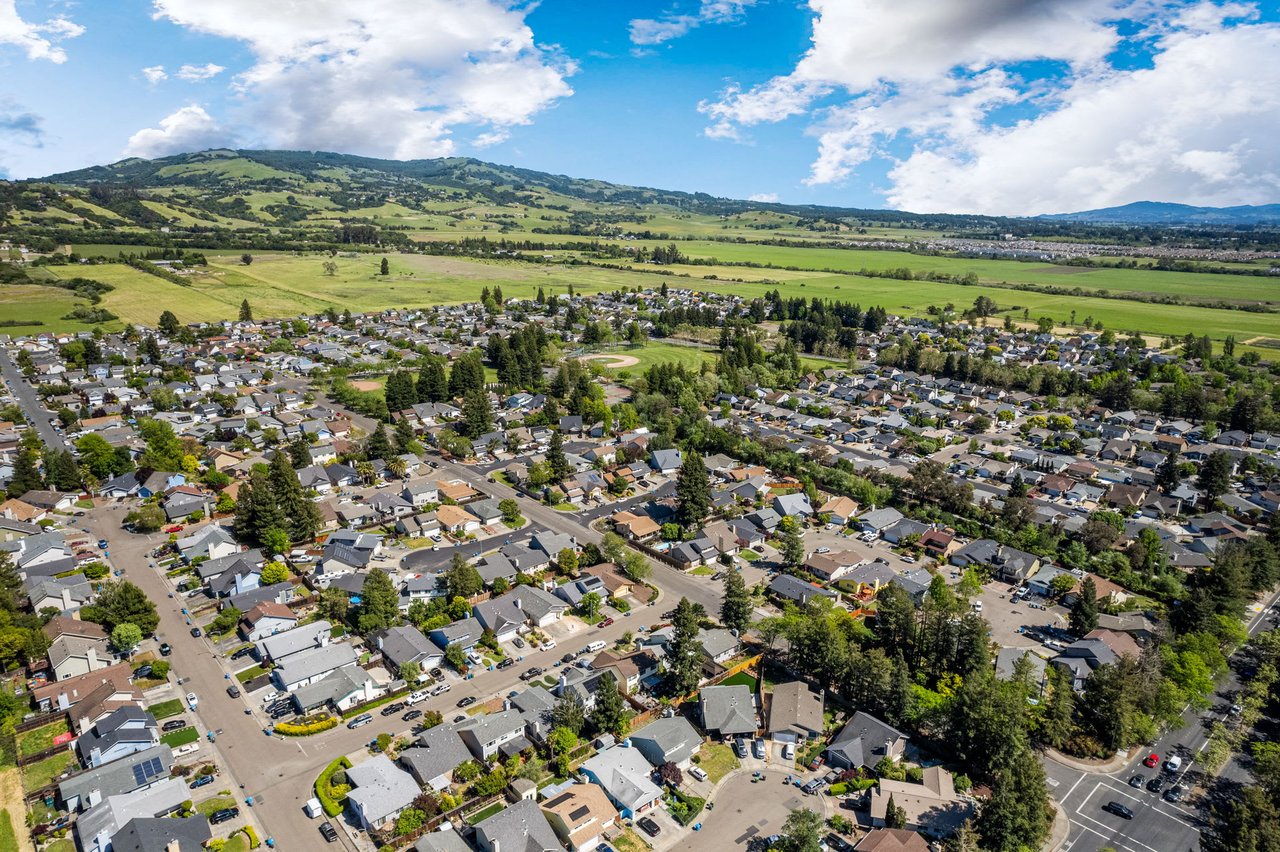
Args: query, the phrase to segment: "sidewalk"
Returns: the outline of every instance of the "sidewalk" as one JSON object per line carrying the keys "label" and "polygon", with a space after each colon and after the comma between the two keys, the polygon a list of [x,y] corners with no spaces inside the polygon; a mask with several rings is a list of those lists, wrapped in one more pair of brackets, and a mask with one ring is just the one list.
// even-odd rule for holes
{"label": "sidewalk", "polygon": [[1134,755],[1128,752],[1118,754],[1106,761],[1087,760],[1069,757],[1052,748],[1045,748],[1044,753],[1049,759],[1064,766],[1084,772],[1099,774],[1111,774],[1123,768]]}

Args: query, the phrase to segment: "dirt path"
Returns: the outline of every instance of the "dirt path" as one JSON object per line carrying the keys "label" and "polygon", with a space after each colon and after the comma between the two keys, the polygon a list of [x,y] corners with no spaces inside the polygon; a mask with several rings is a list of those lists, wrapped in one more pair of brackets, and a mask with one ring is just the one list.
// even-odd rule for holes
{"label": "dirt path", "polygon": [[14,830],[20,852],[34,852],[34,847],[26,823],[27,813],[21,779],[20,771],[15,767],[0,771],[0,808],[7,812]]}
{"label": "dirt path", "polygon": [[629,355],[623,355],[599,353],[580,356],[579,360],[586,361],[591,361],[612,362],[603,364],[609,368],[618,369],[636,366],[640,363],[637,357]]}

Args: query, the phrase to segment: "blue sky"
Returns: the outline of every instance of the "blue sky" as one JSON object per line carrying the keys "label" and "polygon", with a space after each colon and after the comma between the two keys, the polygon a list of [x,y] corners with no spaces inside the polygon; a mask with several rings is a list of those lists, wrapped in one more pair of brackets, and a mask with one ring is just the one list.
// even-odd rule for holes
{"label": "blue sky", "polygon": [[1280,119],[1280,16],[1277,4],[1143,0],[807,0],[693,0],[615,3],[557,0],[523,4],[498,0],[247,0],[0,0],[0,171],[14,178],[31,177],[120,159],[223,146],[321,149],[399,158],[457,155],[624,183],[793,202],[935,211],[1027,214],[1091,208],[1147,199],[1218,205],[1280,202],[1280,148],[1272,140]]}

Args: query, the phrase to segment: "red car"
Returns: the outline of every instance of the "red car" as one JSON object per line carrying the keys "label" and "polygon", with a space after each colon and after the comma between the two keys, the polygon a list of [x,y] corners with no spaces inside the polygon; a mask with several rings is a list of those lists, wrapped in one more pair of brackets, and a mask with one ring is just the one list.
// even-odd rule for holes
{"label": "red car", "polygon": [[611,626],[614,622],[613,618],[609,617],[599,623],[598,628],[605,628]]}
{"label": "red car", "polygon": [[1159,763],[1159,756],[1153,753],[1148,755],[1144,760],[1143,763],[1146,767],[1151,768],[1157,766]]}
{"label": "red car", "polygon": [[183,531],[183,526],[179,525],[174,525],[164,529],[164,533],[177,533]]}

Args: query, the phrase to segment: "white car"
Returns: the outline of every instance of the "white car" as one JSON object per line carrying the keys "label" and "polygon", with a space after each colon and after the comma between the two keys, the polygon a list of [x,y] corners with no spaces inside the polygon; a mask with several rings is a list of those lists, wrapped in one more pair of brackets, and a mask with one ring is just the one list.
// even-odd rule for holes
{"label": "white car", "polygon": [[831,548],[829,547],[818,547],[813,553],[820,554],[825,554],[830,552]]}
{"label": "white car", "polygon": [[783,746],[782,755],[783,759],[788,760],[794,759],[795,753],[795,743],[787,743]]}
{"label": "white car", "polygon": [[266,704],[271,702],[275,700],[280,697],[280,692],[273,690],[265,694],[262,699],[262,703]]}
{"label": "white car", "polygon": [[406,703],[410,706],[420,703],[428,698],[428,693],[425,691],[415,691],[408,696]]}
{"label": "white car", "polygon": [[445,693],[450,690],[450,685],[446,683],[441,683],[432,690],[430,694],[433,696],[437,696]]}
{"label": "white car", "polygon": [[548,640],[540,646],[543,651],[553,650],[557,647],[555,642],[552,640]]}
{"label": "white car", "polygon": [[198,697],[193,691],[186,694],[186,700],[189,707],[194,712],[198,704]]}

